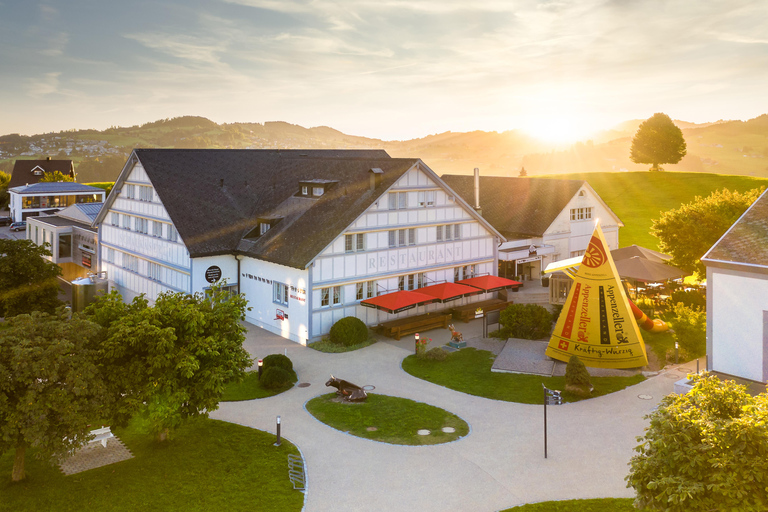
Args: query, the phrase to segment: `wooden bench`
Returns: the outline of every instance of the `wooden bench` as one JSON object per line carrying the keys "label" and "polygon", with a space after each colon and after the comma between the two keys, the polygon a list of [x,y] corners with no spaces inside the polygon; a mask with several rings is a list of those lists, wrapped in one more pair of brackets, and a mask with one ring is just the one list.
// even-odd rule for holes
{"label": "wooden bench", "polygon": [[458,320],[461,320],[466,323],[475,318],[475,312],[478,307],[483,309],[483,315],[489,312],[502,310],[513,303],[513,301],[506,301],[498,299],[491,299],[489,300],[483,301],[456,307],[452,309],[453,316]]}
{"label": "wooden bench", "polygon": [[95,437],[89,440],[87,444],[101,443],[103,447],[107,448],[107,440],[114,437],[114,435],[111,431],[111,428],[108,426],[104,427],[90,431]]}
{"label": "wooden bench", "polygon": [[380,324],[379,328],[384,335],[399,340],[402,335],[411,334],[439,327],[446,328],[452,319],[451,314],[439,313],[428,314],[404,318]]}

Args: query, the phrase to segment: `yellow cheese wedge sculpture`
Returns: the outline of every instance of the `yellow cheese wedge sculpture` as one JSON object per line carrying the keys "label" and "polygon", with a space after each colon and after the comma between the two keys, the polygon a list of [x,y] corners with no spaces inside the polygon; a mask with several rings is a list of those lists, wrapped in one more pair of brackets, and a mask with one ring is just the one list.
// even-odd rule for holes
{"label": "yellow cheese wedge sculpture", "polygon": [[546,272],[563,270],[574,280],[546,351],[546,356],[566,362],[575,354],[586,366],[602,368],[635,368],[647,365],[647,356],[645,346],[601,229],[597,224],[581,262],[572,259],[553,263],[547,267]]}

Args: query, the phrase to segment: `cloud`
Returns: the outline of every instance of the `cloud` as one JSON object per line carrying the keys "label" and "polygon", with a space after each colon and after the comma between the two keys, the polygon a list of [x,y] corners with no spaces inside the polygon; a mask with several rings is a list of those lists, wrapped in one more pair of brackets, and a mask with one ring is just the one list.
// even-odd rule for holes
{"label": "cloud", "polygon": [[29,96],[35,98],[50,95],[59,92],[59,78],[62,72],[50,72],[45,74],[40,78],[29,80],[27,92]]}

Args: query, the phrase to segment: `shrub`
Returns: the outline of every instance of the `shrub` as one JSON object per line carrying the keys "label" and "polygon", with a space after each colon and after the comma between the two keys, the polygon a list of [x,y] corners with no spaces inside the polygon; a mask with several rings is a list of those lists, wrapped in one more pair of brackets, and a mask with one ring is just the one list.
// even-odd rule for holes
{"label": "shrub", "polygon": [[590,381],[590,376],[587,369],[581,360],[576,355],[572,355],[567,364],[565,374],[566,390],[582,397],[590,396],[592,388]]}
{"label": "shrub", "polygon": [[683,290],[673,291],[671,295],[671,301],[673,304],[682,303],[689,307],[696,307],[702,310],[706,310],[706,297],[698,291],[694,290],[687,291]]}
{"label": "shrub", "polygon": [[706,352],[706,312],[697,308],[691,308],[686,306],[682,303],[678,303],[674,307],[675,318],[672,322],[674,330],[674,336],[681,349],[685,350],[688,356],[693,358],[703,356]]}
{"label": "shrub", "polygon": [[267,356],[263,360],[263,370],[273,367],[281,368],[289,372],[293,372],[293,365],[291,360],[286,356],[282,354],[272,354]]}
{"label": "shrub", "polygon": [[527,339],[540,339],[546,336],[550,333],[552,325],[552,318],[547,309],[541,306],[533,304],[512,304],[503,311],[500,316],[500,323],[504,326],[503,330],[507,337],[511,337]]}
{"label": "shrub", "polygon": [[278,389],[289,386],[297,380],[295,373],[293,372],[277,366],[272,366],[264,370],[261,379],[261,384],[264,388],[272,390]]}
{"label": "shrub", "polygon": [[432,361],[440,362],[446,360],[448,355],[446,351],[439,347],[433,347],[433,348],[425,352],[421,358]]}
{"label": "shrub", "polygon": [[355,317],[346,317],[337,321],[332,327],[329,334],[330,341],[339,345],[350,346],[365,342],[368,338],[368,328],[361,320]]}

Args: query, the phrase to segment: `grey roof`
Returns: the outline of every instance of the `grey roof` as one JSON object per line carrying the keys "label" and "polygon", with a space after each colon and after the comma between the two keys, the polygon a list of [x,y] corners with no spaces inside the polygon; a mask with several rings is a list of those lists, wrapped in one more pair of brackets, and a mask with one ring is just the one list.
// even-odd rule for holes
{"label": "grey roof", "polygon": [[[408,170],[418,163],[419,159],[392,159],[382,150],[308,150],[200,150],[178,149],[135,149],[134,155],[142,165],[192,257],[239,252],[261,259],[296,268],[304,268],[329,244]],[[319,198],[297,197],[300,181],[314,180],[336,181]],[[252,240],[243,237],[258,225],[258,218],[281,218],[266,234]],[[131,166],[130,159],[96,221],[101,223]],[[370,169],[376,167],[384,170],[374,190],[370,190]]]}
{"label": "grey roof", "polygon": [[[483,217],[506,238],[515,238],[535,236],[542,236],[555,219],[578,191],[586,182],[582,180],[574,180],[480,176],[480,204]],[[444,175],[440,178],[470,205],[474,205],[474,177],[465,175]]]}
{"label": "grey roof", "polygon": [[45,172],[51,173],[58,171],[66,176],[75,177],[73,162],[72,160],[62,160],[45,159],[41,160],[16,160],[14,166],[9,184],[9,188],[37,183],[43,176],[34,174],[33,170],[38,166]]}
{"label": "grey roof", "polygon": [[74,206],[79,210],[93,222],[96,218],[100,210],[104,203],[102,202],[93,202],[91,203],[76,203]]}
{"label": "grey roof", "polygon": [[90,186],[73,182],[44,182],[40,183],[36,183],[26,186],[20,186],[8,189],[20,194],[47,193],[53,193],[57,194],[66,193],[103,193],[104,189]]}
{"label": "grey roof", "polygon": [[706,264],[720,262],[768,267],[768,190],[762,194],[713,246],[701,260]]}
{"label": "grey roof", "polygon": [[32,220],[57,227],[72,226],[91,231],[97,231],[95,228],[88,224],[74,219],[63,217],[53,214],[55,215],[43,216],[35,216],[26,218],[28,222]]}

